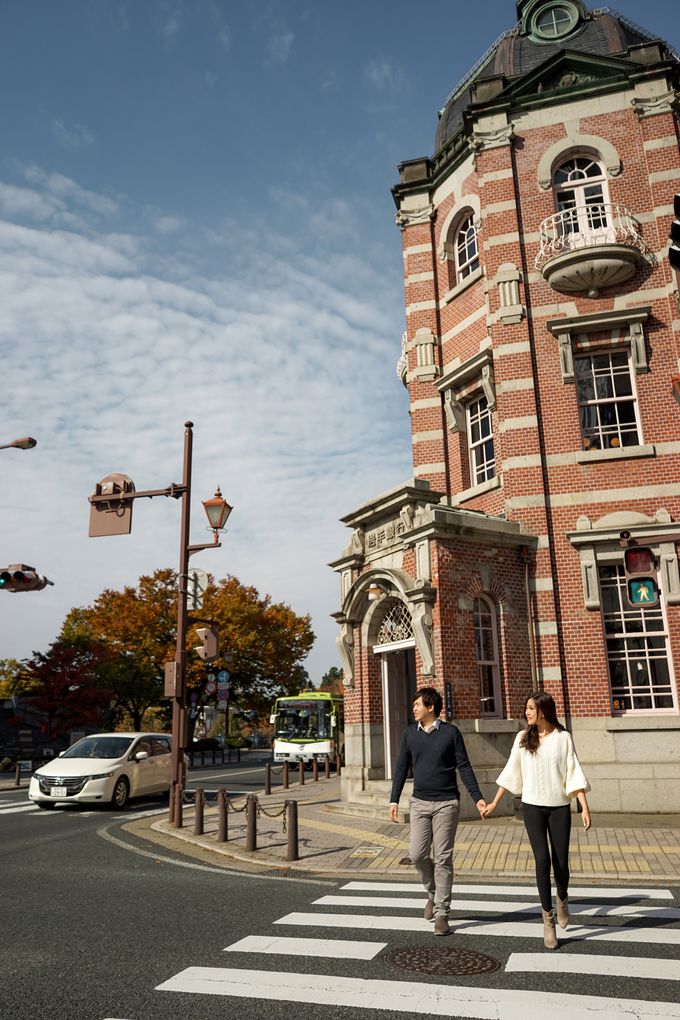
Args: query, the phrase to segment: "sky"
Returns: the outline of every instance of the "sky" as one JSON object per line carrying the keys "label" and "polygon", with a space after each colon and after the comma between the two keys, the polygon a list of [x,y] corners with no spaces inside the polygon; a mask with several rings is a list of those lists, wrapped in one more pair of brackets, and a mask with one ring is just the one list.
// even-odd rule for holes
{"label": "sky", "polygon": [[[220,577],[230,574],[311,618],[317,641],[306,663],[313,684],[338,660],[335,644],[339,578],[329,567],[351,537],[338,518],[412,477],[407,394],[395,372],[405,322],[400,238],[391,193],[401,161],[432,153],[439,108],[473,64],[516,19],[513,0],[419,0],[250,0],[4,0],[0,7],[0,342],[2,353],[0,444],[30,434],[39,442],[33,451],[0,450],[0,565],[26,562],[55,583],[34,594],[0,593],[0,658],[24,658],[49,648],[71,607],[91,604],[104,588],[122,588],[156,569],[179,564],[180,504],[171,499],[136,500],[131,535],[88,539],[89,495],[110,472],[127,473],[140,491],[181,481],[184,421],[194,421],[192,543],[211,541],[201,503],[219,486],[234,510],[219,548],[192,557],[192,563]],[[618,1],[615,9],[679,47],[676,0]]]}

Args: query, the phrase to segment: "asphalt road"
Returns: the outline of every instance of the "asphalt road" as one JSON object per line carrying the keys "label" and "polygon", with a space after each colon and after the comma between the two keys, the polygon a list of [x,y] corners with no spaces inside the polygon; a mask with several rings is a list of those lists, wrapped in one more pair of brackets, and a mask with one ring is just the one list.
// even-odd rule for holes
{"label": "asphalt road", "polygon": [[[159,801],[136,802],[124,813],[73,809],[43,812],[27,804],[25,791],[0,792],[0,892],[3,918],[0,951],[0,1017],[15,1020],[208,1020],[236,1015],[245,1020],[318,1020],[326,1017],[365,1020],[411,1015],[498,1016],[508,1020],[545,1010],[553,1020],[590,1015],[590,995],[603,1007],[607,998],[615,1003],[601,1018],[625,1014],[611,1011],[622,1000],[637,1000],[635,1016],[646,1016],[645,1002],[671,1004],[657,1015],[679,1017],[680,935],[680,889],[670,889],[673,899],[664,899],[664,890],[606,901],[607,890],[593,891],[589,901],[608,911],[607,919],[581,918],[585,935],[564,941],[558,953],[544,954],[534,919],[510,920],[494,890],[472,893],[469,899],[493,904],[492,911],[454,914],[459,934],[436,940],[418,909],[405,905],[419,895],[407,888],[348,890],[345,880],[295,880],[237,874],[151,844],[120,828],[134,816],[165,809]],[[500,965],[492,972],[475,976],[434,975],[405,969],[426,960],[422,953],[446,950],[479,966],[479,953]],[[242,765],[194,775],[192,785],[225,785],[241,792],[262,787],[262,766]],[[545,974],[556,959],[572,971]],[[288,955],[301,946],[290,939],[309,939],[300,955]],[[536,900],[530,887],[524,897],[528,906]],[[388,960],[395,950],[403,950],[402,959]],[[594,974],[577,973],[592,965]]]}

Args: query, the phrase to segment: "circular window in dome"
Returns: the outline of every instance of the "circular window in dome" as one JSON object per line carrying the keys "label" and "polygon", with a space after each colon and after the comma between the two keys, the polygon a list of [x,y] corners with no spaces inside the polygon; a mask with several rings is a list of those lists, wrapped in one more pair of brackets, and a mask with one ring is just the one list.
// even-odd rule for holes
{"label": "circular window in dome", "polygon": [[532,27],[534,34],[542,40],[551,41],[568,35],[578,23],[578,10],[570,4],[558,3],[541,9],[534,15]]}

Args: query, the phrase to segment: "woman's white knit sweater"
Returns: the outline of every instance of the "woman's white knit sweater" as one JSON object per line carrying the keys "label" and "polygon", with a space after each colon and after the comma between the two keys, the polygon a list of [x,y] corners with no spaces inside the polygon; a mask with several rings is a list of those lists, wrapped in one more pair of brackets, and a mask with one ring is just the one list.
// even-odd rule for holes
{"label": "woman's white knit sweater", "polygon": [[571,736],[567,731],[554,729],[548,736],[544,737],[535,754],[521,747],[520,742],[524,731],[517,734],[508,762],[496,781],[499,786],[516,796],[520,794],[523,802],[534,805],[554,807],[568,804],[575,793],[581,790],[588,791],[590,787],[578,761]]}

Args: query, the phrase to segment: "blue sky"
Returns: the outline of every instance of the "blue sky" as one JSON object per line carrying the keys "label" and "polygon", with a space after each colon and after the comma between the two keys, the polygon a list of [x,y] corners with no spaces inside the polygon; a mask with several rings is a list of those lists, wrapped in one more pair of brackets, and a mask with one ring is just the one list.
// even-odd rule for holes
{"label": "blue sky", "polygon": [[[207,540],[200,503],[218,484],[235,509],[221,548],[193,560],[220,577],[229,573],[312,616],[317,642],[307,664],[314,683],[337,660],[332,612],[338,608],[338,579],[327,567],[350,537],[337,519],[366,500],[411,478],[407,398],[395,372],[404,322],[400,239],[390,193],[400,161],[432,152],[438,108],[474,62],[516,18],[513,0],[468,5],[450,0],[344,0],[266,0],[245,4],[222,0],[23,0],[0,5],[0,334],[4,367],[0,443],[28,433],[39,440],[33,452],[2,451],[0,563],[27,562],[56,582],[41,593],[0,596],[0,657],[25,657],[48,646],[71,606],[89,604],[104,587],[120,587],[161,566],[177,566],[180,507],[172,500],[137,501],[130,537],[88,539],[88,497],[98,480],[114,470],[130,474],[138,489],[160,488],[180,479],[184,419],[195,421],[193,542]],[[619,0],[617,10],[679,45],[671,0],[649,0],[645,5]]]}

